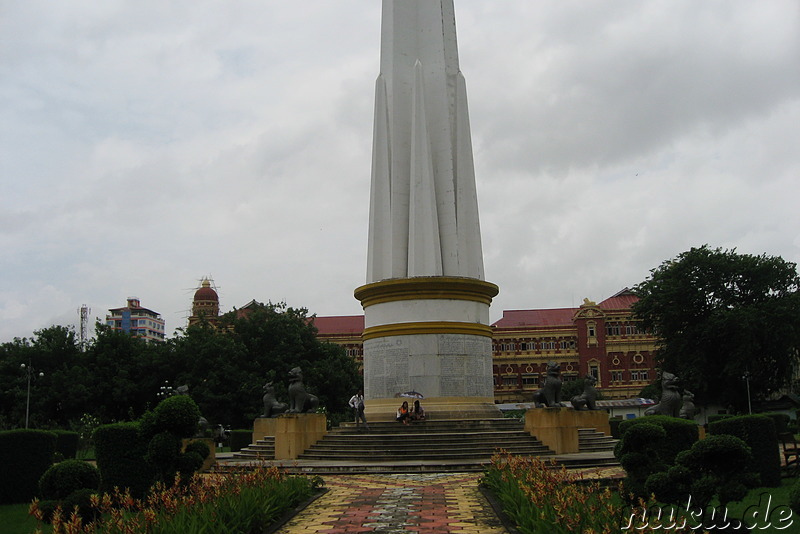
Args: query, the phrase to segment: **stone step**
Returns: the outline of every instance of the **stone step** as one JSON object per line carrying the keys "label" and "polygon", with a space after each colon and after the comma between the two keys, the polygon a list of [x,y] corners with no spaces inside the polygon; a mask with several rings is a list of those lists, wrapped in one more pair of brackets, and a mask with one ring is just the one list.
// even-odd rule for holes
{"label": "stone step", "polygon": [[[518,419],[499,418],[479,420],[428,420],[405,425],[392,421],[371,423],[369,431],[348,421],[335,428],[298,457],[296,469],[324,473],[412,472],[425,471],[478,471],[484,469],[493,455],[503,452],[519,456],[536,456],[553,457],[554,452],[524,430],[524,424]],[[613,465],[618,463],[611,452],[616,441],[592,428],[578,430],[580,452],[558,460],[562,465],[581,467]],[[235,454],[233,459],[241,461],[274,461],[274,437],[267,437]],[[281,468],[292,470],[288,463]]]}
{"label": "stone step", "polygon": [[[362,458],[354,460],[280,460],[268,461],[267,465],[276,467],[287,473],[313,475],[344,474],[435,473],[454,472],[483,472],[490,463],[490,458],[476,458],[441,460],[409,460],[396,458],[380,461]],[[568,469],[581,470],[600,468],[618,468],[619,464],[609,452],[597,452],[546,456],[556,460],[556,468],[564,467]],[[240,459],[235,461],[225,460],[218,462],[214,469],[215,471],[238,470],[244,468],[251,468],[263,464],[265,459]]]}
{"label": "stone step", "polygon": [[[443,451],[439,452],[429,451],[414,453],[413,452],[401,455],[370,452],[360,452],[328,451],[322,452],[310,451],[300,455],[298,459],[323,461],[327,460],[348,461],[389,462],[400,459],[407,462],[413,461],[464,460],[470,459],[488,461],[498,450],[464,450],[462,451]],[[506,451],[517,456],[548,456],[554,454],[552,450],[531,448],[527,450]]]}
{"label": "stone step", "polygon": [[583,452],[596,451],[613,451],[618,440],[594,429],[579,429],[579,450]]}
{"label": "stone step", "polygon": [[263,439],[259,440],[255,443],[234,453],[234,457],[243,458],[251,458],[267,460],[271,460],[275,458],[275,438],[272,436],[268,436]]}
{"label": "stone step", "polygon": [[[395,422],[379,422],[369,423],[370,431],[379,434],[392,434],[396,432],[400,429],[422,433],[455,432],[472,431],[479,432],[483,430],[517,430],[523,428],[522,424],[517,421],[500,419],[500,422],[493,423],[487,422],[480,424],[467,424],[455,422],[443,421],[439,421],[435,422],[431,421],[415,422],[407,425]],[[352,423],[344,423],[339,426],[330,430],[331,434],[342,433],[346,433],[356,431],[357,427]],[[359,428],[363,429],[365,425],[361,425]]]}
{"label": "stone step", "polygon": [[502,450],[519,455],[540,456],[554,453],[524,430],[520,420],[498,418],[481,420],[428,420],[405,425],[395,422],[377,422],[370,425],[370,430],[359,429],[352,423],[343,423],[299,456],[300,460],[333,461],[347,461],[391,462],[399,460],[415,462],[423,461],[448,463],[464,461],[488,462],[492,455]]}
{"label": "stone step", "polygon": [[[459,441],[463,439],[464,433],[433,433],[429,434],[410,432],[403,432],[395,434],[381,433],[376,433],[369,431],[341,433],[330,433],[325,436],[327,442],[346,443],[362,440],[368,440],[375,443],[384,443],[388,445],[399,443],[419,442],[432,443],[452,441]],[[516,438],[530,438],[530,434],[521,430],[514,431],[476,432],[469,433],[472,439],[487,441],[511,439]]]}

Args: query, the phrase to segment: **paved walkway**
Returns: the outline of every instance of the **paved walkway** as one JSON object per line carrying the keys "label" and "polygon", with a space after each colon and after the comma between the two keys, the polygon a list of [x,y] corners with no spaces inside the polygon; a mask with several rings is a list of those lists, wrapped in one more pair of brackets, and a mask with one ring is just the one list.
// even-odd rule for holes
{"label": "paved walkway", "polygon": [[422,534],[462,533],[467,534],[508,534],[506,530],[478,488],[479,473],[348,475],[324,476],[328,491],[278,530],[276,534],[350,534],[376,532],[387,534],[416,532]]}

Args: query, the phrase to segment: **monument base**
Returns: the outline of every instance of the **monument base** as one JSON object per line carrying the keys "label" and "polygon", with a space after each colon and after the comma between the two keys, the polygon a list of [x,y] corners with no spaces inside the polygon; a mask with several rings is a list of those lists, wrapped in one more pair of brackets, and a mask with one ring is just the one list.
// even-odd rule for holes
{"label": "monument base", "polygon": [[274,418],[256,418],[254,422],[252,442],[255,443],[267,436],[275,436],[275,460],[296,459],[303,452],[327,434],[327,420],[325,414],[307,413],[282,414]]}
{"label": "monument base", "polygon": [[579,428],[594,428],[607,435],[611,435],[607,412],[603,410],[575,410],[571,408],[555,407],[551,408],[537,408],[526,410],[524,429],[557,454],[579,453]]}
{"label": "monument base", "polygon": [[[421,405],[425,411],[426,419],[440,420],[449,419],[487,419],[503,417],[501,412],[494,404],[492,397],[431,397],[420,400]],[[394,421],[396,417],[396,412],[404,400],[409,402],[409,407],[413,407],[414,399],[408,398],[384,398],[366,400],[365,413],[368,422]]]}

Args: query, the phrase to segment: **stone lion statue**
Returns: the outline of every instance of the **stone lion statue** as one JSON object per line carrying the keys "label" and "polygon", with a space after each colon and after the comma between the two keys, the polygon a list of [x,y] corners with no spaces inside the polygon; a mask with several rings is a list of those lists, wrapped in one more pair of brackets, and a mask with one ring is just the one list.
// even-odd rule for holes
{"label": "stone lion statue", "polygon": [[571,399],[571,404],[575,410],[597,410],[596,402],[598,394],[595,387],[597,380],[594,376],[587,374],[584,378],[584,389],[583,393]]}
{"label": "stone lion statue", "polygon": [[679,413],[679,417],[686,419],[693,420],[697,411],[696,407],[694,403],[694,394],[687,390],[683,390],[682,403]]}
{"label": "stone lion statue", "polygon": [[284,403],[278,402],[275,396],[273,382],[268,382],[262,387],[265,393],[263,397],[264,412],[260,417],[268,418],[277,416],[279,414],[286,412],[288,406]]}
{"label": "stone lion statue", "polygon": [[662,392],[660,402],[645,411],[645,415],[665,415],[678,418],[683,402],[681,389],[678,384],[679,378],[674,374],[664,371],[661,376]]}
{"label": "stone lion statue", "polygon": [[562,382],[560,376],[560,364],[551,360],[547,365],[547,374],[543,388],[534,393],[533,398],[538,407],[554,407],[561,406],[561,390]]}
{"label": "stone lion statue", "polygon": [[295,367],[289,371],[289,385],[288,389],[289,401],[289,408],[286,413],[313,413],[316,409],[319,403],[318,398],[306,392],[303,382],[303,375],[300,367]]}

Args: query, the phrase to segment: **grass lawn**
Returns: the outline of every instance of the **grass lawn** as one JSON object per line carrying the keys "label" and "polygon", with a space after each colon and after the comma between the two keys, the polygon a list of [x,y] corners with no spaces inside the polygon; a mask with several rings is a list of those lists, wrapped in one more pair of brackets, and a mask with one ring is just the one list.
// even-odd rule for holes
{"label": "grass lawn", "polygon": [[[789,510],[789,493],[792,486],[797,482],[798,478],[784,478],[780,486],[776,488],[756,488],[750,491],[745,499],[728,505],[728,511],[729,517],[744,519],[746,525],[752,525],[757,522],[758,526],[768,528],[757,528],[752,531],[761,533],[800,532],[800,518]],[[775,527],[788,522],[780,523],[781,517],[785,518],[791,512],[791,525],[780,530]],[[771,527],[766,527],[769,522],[773,523]],[[763,518],[767,513],[770,517]],[[757,511],[758,515],[753,514]]]}
{"label": "grass lawn", "polygon": [[[32,534],[37,527],[37,523],[36,519],[28,515],[29,504],[9,504],[5,505],[0,505],[0,528],[4,534]],[[53,529],[48,525],[43,525],[43,533],[49,533]]]}

